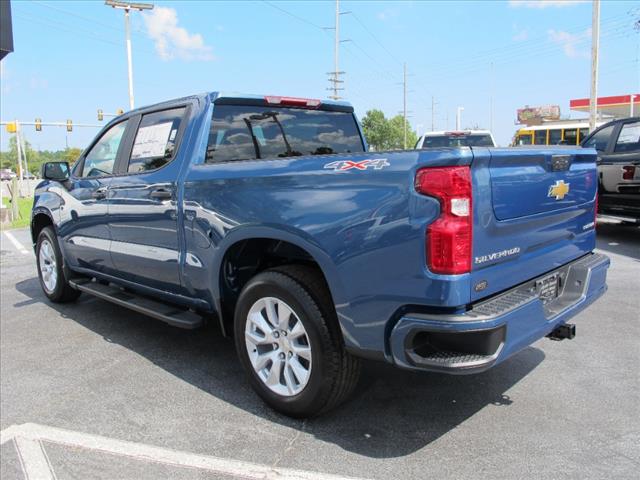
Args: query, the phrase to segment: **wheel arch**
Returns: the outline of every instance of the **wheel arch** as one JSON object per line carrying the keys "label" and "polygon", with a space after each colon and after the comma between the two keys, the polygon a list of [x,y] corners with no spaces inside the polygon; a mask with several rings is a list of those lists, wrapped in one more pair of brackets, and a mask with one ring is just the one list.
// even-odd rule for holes
{"label": "wheel arch", "polygon": [[[322,276],[335,306],[344,302],[342,284],[336,267],[329,254],[325,251],[309,236],[304,232],[295,232],[265,227],[252,227],[232,232],[225,238],[224,245],[219,246],[220,251],[213,269],[214,278],[214,303],[219,316],[221,328],[227,334],[233,319],[233,312],[238,295],[242,288],[251,277],[263,270],[277,266],[299,263],[310,265],[317,269]],[[240,259],[240,263],[234,265],[234,259]],[[237,276],[238,284],[229,283],[236,280]]]}
{"label": "wheel arch", "polygon": [[34,248],[37,241],[38,237],[40,233],[45,227],[50,226],[55,229],[55,223],[52,215],[50,211],[43,207],[34,207],[31,218],[30,226],[32,241]]}

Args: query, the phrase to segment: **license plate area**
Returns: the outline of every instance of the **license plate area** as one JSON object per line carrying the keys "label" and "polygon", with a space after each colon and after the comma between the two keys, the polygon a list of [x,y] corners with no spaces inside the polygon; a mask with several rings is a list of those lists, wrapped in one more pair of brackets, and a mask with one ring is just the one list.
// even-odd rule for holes
{"label": "license plate area", "polygon": [[544,278],[537,280],[535,285],[536,291],[541,301],[545,304],[554,300],[557,299],[560,291],[560,273],[555,273]]}

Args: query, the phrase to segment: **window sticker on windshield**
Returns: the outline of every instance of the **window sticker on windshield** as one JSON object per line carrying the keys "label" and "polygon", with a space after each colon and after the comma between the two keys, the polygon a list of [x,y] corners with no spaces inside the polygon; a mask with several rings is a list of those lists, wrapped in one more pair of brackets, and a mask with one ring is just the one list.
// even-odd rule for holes
{"label": "window sticker on windshield", "polygon": [[140,128],[137,134],[131,157],[133,159],[155,157],[164,157],[166,147],[173,124],[173,121],[158,124]]}

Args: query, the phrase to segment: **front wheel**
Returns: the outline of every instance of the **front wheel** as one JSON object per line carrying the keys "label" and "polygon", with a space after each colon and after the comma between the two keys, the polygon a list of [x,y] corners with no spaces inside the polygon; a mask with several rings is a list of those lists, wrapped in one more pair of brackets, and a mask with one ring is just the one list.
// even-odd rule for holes
{"label": "front wheel", "polygon": [[51,227],[44,227],[38,236],[36,247],[36,255],[39,279],[43,291],[49,300],[56,303],[70,302],[78,298],[80,292],[69,285],[63,266],[63,258],[56,240],[55,233]]}
{"label": "front wheel", "polygon": [[338,405],[350,395],[359,379],[360,362],[345,350],[338,327],[334,306],[324,281],[317,270],[303,266],[285,266],[262,272],[249,281],[240,295],[235,312],[235,340],[237,352],[248,375],[252,387],[264,401],[276,410],[289,416],[301,418],[317,415]]}

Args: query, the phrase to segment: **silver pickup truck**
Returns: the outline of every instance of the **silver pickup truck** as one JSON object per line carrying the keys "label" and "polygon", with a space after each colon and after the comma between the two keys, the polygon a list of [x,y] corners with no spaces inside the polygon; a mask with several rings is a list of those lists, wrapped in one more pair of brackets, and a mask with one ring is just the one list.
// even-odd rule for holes
{"label": "silver pickup truck", "polygon": [[588,148],[595,148],[598,154],[599,187],[598,202],[598,213],[603,216],[633,223],[640,223],[640,117],[631,117],[610,122],[598,128],[582,142],[582,146]]}

